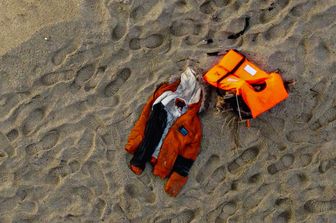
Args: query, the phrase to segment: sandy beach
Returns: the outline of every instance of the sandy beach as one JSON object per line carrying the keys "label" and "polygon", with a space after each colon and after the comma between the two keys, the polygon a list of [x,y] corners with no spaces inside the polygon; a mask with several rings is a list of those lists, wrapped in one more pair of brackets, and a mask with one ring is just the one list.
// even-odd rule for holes
{"label": "sandy beach", "polygon": [[[335,0],[113,0],[67,0],[49,1],[27,0],[1,0],[0,9],[0,223],[73,222],[150,223],[256,223],[263,222],[286,223],[336,223],[336,4]],[[177,198],[169,197],[163,190],[165,181],[152,175],[150,164],[139,177],[129,170],[128,164],[131,157],[124,149],[129,132],[138,118],[145,102],[159,83],[166,81],[173,75],[180,74],[188,65],[200,72],[205,72],[220,58],[214,54],[236,48],[267,72],[280,69],[283,79],[296,81],[287,100],[252,121],[250,129],[238,122],[235,113],[216,111],[216,91],[210,88],[207,94],[207,109],[200,115],[203,128],[201,151],[190,172],[188,181]]]}

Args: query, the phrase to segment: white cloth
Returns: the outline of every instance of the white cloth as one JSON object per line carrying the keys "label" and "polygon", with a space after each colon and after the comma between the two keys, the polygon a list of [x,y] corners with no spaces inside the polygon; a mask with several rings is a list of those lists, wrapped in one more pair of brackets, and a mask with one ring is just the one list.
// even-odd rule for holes
{"label": "white cloth", "polygon": [[[195,76],[195,72],[189,67],[181,74],[181,80],[175,92],[171,91],[167,91],[163,93],[154,101],[153,106],[156,104],[161,102],[164,106],[167,113],[167,124],[160,141],[153,154],[154,157],[157,158],[163,141],[167,134],[170,128],[177,118],[184,114],[188,109],[188,105],[193,104],[199,102],[201,95],[201,87]],[[175,105],[176,98],[184,101],[186,106],[181,109]]]}

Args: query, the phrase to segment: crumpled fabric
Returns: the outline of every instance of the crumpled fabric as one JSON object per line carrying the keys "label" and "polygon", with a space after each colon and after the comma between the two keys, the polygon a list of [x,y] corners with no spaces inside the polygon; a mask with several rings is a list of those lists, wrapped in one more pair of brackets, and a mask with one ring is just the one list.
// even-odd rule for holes
{"label": "crumpled fabric", "polygon": [[[154,106],[158,103],[162,103],[167,111],[167,122],[166,127],[162,135],[162,137],[154,152],[152,156],[157,159],[163,141],[167,134],[172,124],[175,120],[186,112],[189,104],[196,103],[200,101],[201,93],[201,87],[195,76],[195,71],[188,67],[181,75],[181,79],[180,83],[175,91],[166,91],[154,101],[153,106]],[[175,104],[175,99],[179,99],[183,100],[186,105],[182,109],[178,108]]]}
{"label": "crumpled fabric", "polygon": [[[168,83],[164,83],[160,85],[146,103],[139,118],[136,122],[129,135],[127,144],[125,146],[125,150],[137,157],[133,157],[130,164],[130,169],[136,174],[141,174],[145,167],[145,162],[150,162],[153,166],[153,174],[163,179],[168,178],[166,183],[165,190],[170,196],[177,196],[187,181],[189,172],[200,151],[202,135],[202,130],[201,121],[198,115],[202,104],[203,91],[192,70],[188,68],[181,76],[178,80]],[[152,156],[155,148],[157,154],[157,160]]]}

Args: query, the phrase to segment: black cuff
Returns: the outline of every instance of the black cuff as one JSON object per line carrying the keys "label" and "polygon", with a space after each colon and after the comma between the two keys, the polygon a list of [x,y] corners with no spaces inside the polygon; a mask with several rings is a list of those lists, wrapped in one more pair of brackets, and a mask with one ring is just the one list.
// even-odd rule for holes
{"label": "black cuff", "polygon": [[183,157],[179,155],[176,160],[174,164],[173,171],[174,171],[180,174],[180,175],[185,177],[188,176],[189,171],[194,161],[194,160],[186,158]]}

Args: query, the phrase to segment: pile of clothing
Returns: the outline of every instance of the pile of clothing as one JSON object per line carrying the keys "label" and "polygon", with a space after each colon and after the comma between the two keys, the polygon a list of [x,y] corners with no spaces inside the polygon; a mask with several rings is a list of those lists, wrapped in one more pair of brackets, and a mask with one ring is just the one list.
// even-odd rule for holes
{"label": "pile of clothing", "polygon": [[180,79],[170,83],[164,83],[159,86],[147,102],[139,118],[130,134],[125,149],[128,152],[134,155],[130,162],[130,168],[136,174],[141,174],[145,167],[146,162],[150,162],[153,166],[153,174],[162,178],[170,177],[165,185],[165,191],[172,196],[176,196],[187,181],[189,171],[198,154],[199,154],[202,136],[201,122],[198,114],[201,108],[203,91],[200,84],[197,80],[194,72],[191,68],[187,68],[182,74]]}
{"label": "pile of clothing", "polygon": [[[200,151],[202,135],[201,121],[198,115],[203,102],[204,91],[201,82],[196,78],[196,74],[191,68],[187,68],[181,75],[179,79],[170,83],[164,83],[160,85],[146,103],[140,116],[130,134],[126,145],[125,150],[133,155],[129,165],[131,170],[138,175],[144,171],[147,162],[151,163],[153,167],[153,174],[162,178],[168,178],[164,188],[167,193],[172,196],[176,196],[187,182],[189,172]],[[241,119],[255,118],[262,113],[268,110],[288,97],[288,94],[281,77],[280,74],[274,72],[269,74],[259,68],[248,60],[245,56],[234,50],[230,50],[221,60],[204,75],[203,79],[209,84],[233,97],[227,97],[227,102],[237,113]]]}

